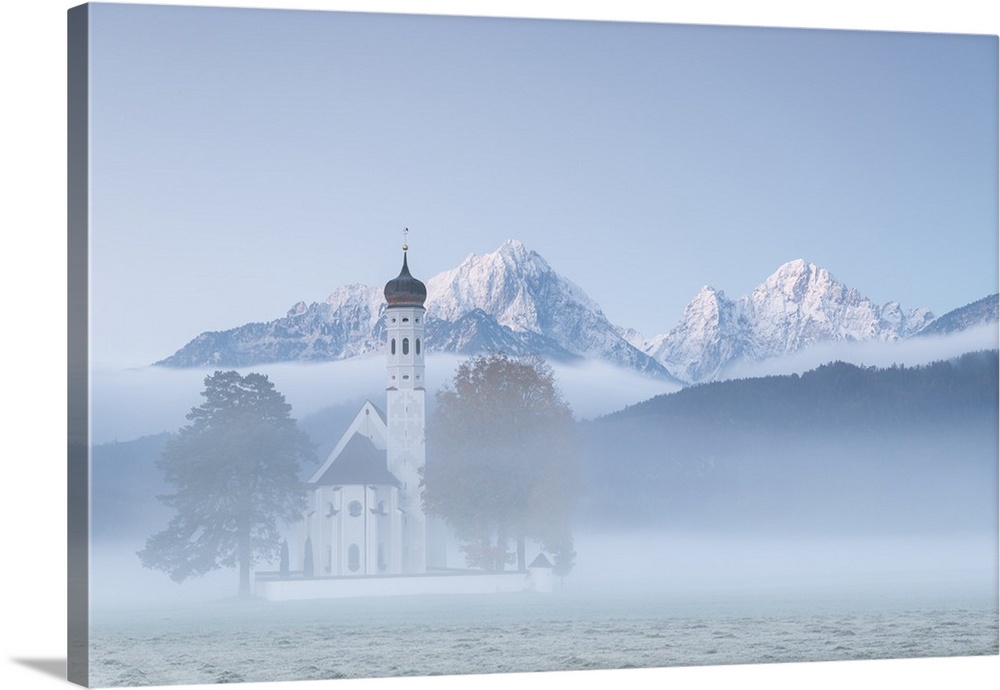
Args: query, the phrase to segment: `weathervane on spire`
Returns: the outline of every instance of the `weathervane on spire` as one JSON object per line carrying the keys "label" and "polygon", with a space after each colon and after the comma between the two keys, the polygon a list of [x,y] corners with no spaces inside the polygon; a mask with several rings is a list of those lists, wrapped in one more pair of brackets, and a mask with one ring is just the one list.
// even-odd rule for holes
{"label": "weathervane on spire", "polygon": [[408,250],[407,235],[408,237],[408,228],[404,227],[403,236],[403,243],[402,248],[404,252]]}

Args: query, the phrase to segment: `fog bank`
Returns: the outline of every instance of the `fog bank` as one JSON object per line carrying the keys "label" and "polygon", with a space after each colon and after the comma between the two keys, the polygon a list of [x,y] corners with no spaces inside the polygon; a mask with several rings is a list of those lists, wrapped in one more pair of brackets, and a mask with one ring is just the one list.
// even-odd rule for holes
{"label": "fog bank", "polygon": [[[130,440],[141,436],[176,430],[186,423],[185,415],[203,402],[204,379],[216,369],[184,369],[151,366],[134,369],[99,369],[92,372],[91,419],[93,443]],[[292,408],[292,416],[298,419],[332,405],[367,396],[378,405],[384,405],[385,387],[385,361],[383,356],[375,355],[334,362],[269,364],[238,369],[243,374],[253,371],[267,375]],[[578,418],[589,418],[612,412],[655,395],[678,390],[678,385],[600,362],[558,364],[553,367],[558,385]],[[458,366],[468,358],[455,355],[434,355],[426,358],[427,379],[433,383],[427,394],[432,396],[452,379]]]}
{"label": "fog bank", "polygon": [[[576,533],[577,564],[554,593],[591,598],[661,601],[676,600],[676,607],[693,609],[691,614],[741,614],[746,607],[766,607],[767,612],[836,612],[838,607],[912,607],[997,606],[997,551],[996,533],[925,535],[822,537],[737,536],[695,532],[616,531]],[[142,542],[94,543],[91,554],[91,603],[97,610],[140,609],[228,600],[236,595],[237,571],[221,570],[177,584],[161,572],[143,569],[136,554]]]}
{"label": "fog bank", "polygon": [[913,337],[895,342],[882,342],[878,341],[856,342],[821,343],[792,354],[759,362],[742,362],[725,369],[722,379],[748,378],[775,375],[800,374],[834,361],[841,361],[859,366],[889,367],[895,365],[911,367],[954,358],[968,352],[997,349],[1000,342],[997,323],[973,327],[959,333],[942,336]]}

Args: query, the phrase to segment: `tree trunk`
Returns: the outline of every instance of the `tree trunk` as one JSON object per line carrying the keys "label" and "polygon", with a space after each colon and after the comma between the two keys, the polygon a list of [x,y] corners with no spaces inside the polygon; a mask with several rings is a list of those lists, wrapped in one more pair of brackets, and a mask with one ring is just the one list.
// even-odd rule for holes
{"label": "tree trunk", "polygon": [[304,577],[311,578],[314,576],[314,558],[311,537],[307,537],[305,543],[304,549],[303,572]]}
{"label": "tree trunk", "polygon": [[287,579],[290,574],[289,551],[287,540],[283,539],[281,543],[280,551],[279,572],[280,577]]}
{"label": "tree trunk", "polygon": [[505,570],[507,539],[506,531],[503,527],[498,530],[497,545],[494,555],[494,565],[493,570],[496,571],[501,572]]}
{"label": "tree trunk", "polygon": [[239,594],[239,598],[247,598],[251,597],[250,580],[251,556],[250,540],[250,536],[248,532],[242,532],[239,538],[239,565],[240,571]]}
{"label": "tree trunk", "polygon": [[518,570],[522,572],[526,570],[525,543],[525,536],[522,534],[517,537],[517,558]]}

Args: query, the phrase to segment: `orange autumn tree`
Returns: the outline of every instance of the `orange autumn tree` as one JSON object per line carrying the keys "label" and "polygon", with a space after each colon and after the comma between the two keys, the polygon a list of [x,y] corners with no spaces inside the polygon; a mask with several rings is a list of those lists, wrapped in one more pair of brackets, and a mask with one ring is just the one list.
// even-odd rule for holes
{"label": "orange autumn tree", "polygon": [[[437,394],[437,404],[428,427],[428,458],[422,477],[422,498],[426,513],[444,518],[464,542],[467,564],[496,572],[515,562],[519,570],[526,569],[525,540],[535,539],[567,569],[573,554],[569,525],[570,514],[579,494],[578,456],[572,412],[557,388],[551,368],[538,358],[513,358],[499,353],[474,357],[460,365],[452,382]],[[516,551],[508,550],[512,540]]]}

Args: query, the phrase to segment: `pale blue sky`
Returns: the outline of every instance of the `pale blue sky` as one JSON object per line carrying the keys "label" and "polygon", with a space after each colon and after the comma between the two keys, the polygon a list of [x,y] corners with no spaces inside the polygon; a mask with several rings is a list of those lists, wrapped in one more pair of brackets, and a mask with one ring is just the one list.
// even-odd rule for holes
{"label": "pale blue sky", "polygon": [[709,283],[734,297],[747,293],[783,262],[800,257],[820,265],[877,302],[894,299],[941,313],[997,291],[997,44],[996,37],[503,19],[484,19],[97,4],[92,7],[92,353],[96,362],[140,365],[170,354],[197,333],[278,317],[297,300],[320,301],[341,283],[381,284],[398,270],[401,229],[410,227],[411,269],[423,279],[512,238],[519,238],[598,302],[612,321],[650,336],[671,329],[698,288]]}

